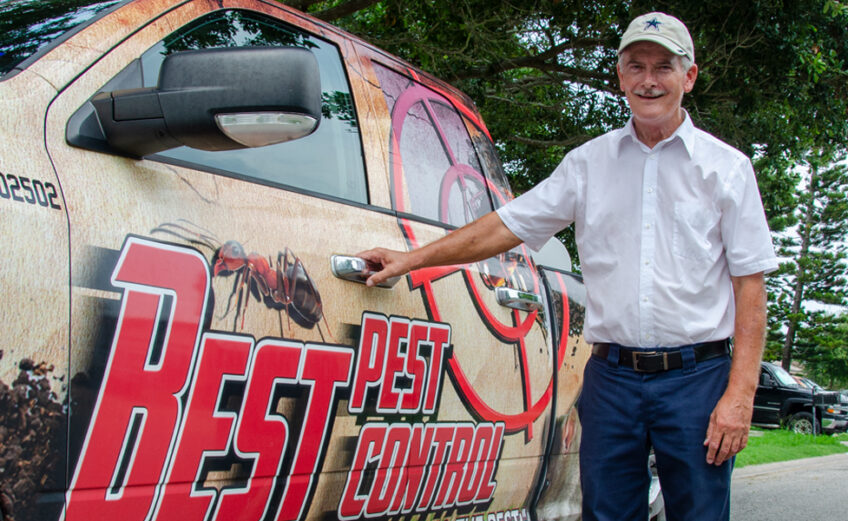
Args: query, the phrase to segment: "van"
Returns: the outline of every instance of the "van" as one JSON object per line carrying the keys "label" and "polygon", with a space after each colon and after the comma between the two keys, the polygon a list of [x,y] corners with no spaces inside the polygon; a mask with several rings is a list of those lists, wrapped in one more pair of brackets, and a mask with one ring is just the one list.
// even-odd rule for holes
{"label": "van", "polygon": [[[274,1],[139,0],[131,2],[5,2],[0,8],[7,29],[0,39],[0,218],[3,339],[0,349],[0,521],[306,520],[379,518],[492,520],[579,519],[580,511],[577,451],[580,427],[574,406],[590,349],[582,336],[584,289],[563,247],[554,240],[535,258],[524,246],[480,263],[418,270],[384,287],[365,287],[369,267],[354,254],[375,245],[411,250],[503,205],[513,197],[491,138],[472,101],[456,89],[345,32]],[[662,502],[654,485],[651,498],[655,514]]]}

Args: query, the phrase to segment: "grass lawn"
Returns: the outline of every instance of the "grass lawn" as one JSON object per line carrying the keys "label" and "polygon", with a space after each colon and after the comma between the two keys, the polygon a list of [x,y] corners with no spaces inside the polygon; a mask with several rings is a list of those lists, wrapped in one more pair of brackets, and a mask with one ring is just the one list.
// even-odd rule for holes
{"label": "grass lawn", "polygon": [[844,452],[848,452],[848,447],[839,443],[848,441],[848,434],[811,436],[793,433],[785,429],[761,430],[755,428],[749,438],[747,447],[737,455],[735,465],[738,468],[750,465],[783,461],[827,455]]}

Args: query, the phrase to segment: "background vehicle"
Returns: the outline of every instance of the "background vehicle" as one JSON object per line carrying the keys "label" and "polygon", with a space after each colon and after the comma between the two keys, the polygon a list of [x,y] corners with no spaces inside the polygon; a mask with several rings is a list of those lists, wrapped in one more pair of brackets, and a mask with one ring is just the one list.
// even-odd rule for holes
{"label": "background vehicle", "polygon": [[809,389],[814,389],[818,392],[827,392],[824,388],[815,382],[805,377],[800,377],[796,375],[792,375],[793,378],[801,387]]}
{"label": "background vehicle", "polygon": [[[554,240],[533,260],[524,247],[477,264],[416,271],[389,288],[365,288],[362,267],[350,254],[375,245],[412,249],[498,207],[512,196],[491,140],[472,102],[462,93],[358,39],[277,3],[254,0],[218,2],[141,0],[136,2],[14,2],[1,4],[3,19],[16,28],[6,32],[0,57],[0,220],[4,331],[0,364],[0,520],[304,519],[431,516],[455,519],[578,518],[580,501],[576,457],[580,426],[574,409],[589,348],[582,336],[584,290],[562,246]],[[654,487],[654,512],[662,509]]]}
{"label": "background vehicle", "polygon": [[838,433],[848,431],[848,408],[840,403],[838,393],[816,390],[801,385],[787,372],[781,367],[774,364],[762,362],[760,380],[755,397],[753,419],[753,424],[765,427],[775,427],[784,426],[798,433],[811,433],[815,432]]}

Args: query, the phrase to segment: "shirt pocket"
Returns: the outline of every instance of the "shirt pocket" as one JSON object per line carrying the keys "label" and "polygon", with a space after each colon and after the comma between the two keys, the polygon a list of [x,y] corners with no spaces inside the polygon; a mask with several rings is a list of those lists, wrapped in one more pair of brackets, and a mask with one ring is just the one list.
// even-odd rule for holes
{"label": "shirt pocket", "polygon": [[676,256],[687,259],[701,261],[709,259],[711,255],[712,245],[710,241],[710,233],[717,223],[718,217],[713,211],[697,204],[678,202],[674,204],[673,251]]}

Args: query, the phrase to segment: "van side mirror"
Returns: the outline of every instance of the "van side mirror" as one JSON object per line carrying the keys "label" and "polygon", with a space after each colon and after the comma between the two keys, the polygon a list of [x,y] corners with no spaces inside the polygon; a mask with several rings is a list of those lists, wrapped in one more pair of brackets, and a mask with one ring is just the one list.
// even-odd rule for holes
{"label": "van side mirror", "polygon": [[536,265],[552,268],[567,272],[572,271],[572,264],[570,256],[566,248],[558,238],[552,236],[545,244],[539,252],[531,252],[531,255]]}
{"label": "van side mirror", "polygon": [[[321,118],[322,94],[318,62],[310,50],[291,47],[247,47],[184,51],[167,56],[162,64],[157,87],[103,92],[90,99],[95,113],[78,118],[74,129],[73,118],[68,127],[68,143],[86,148],[112,151],[133,157],[141,157],[183,145],[204,150],[214,151],[263,146],[305,137],[316,129]],[[91,117],[95,117],[97,125],[92,124]]]}

